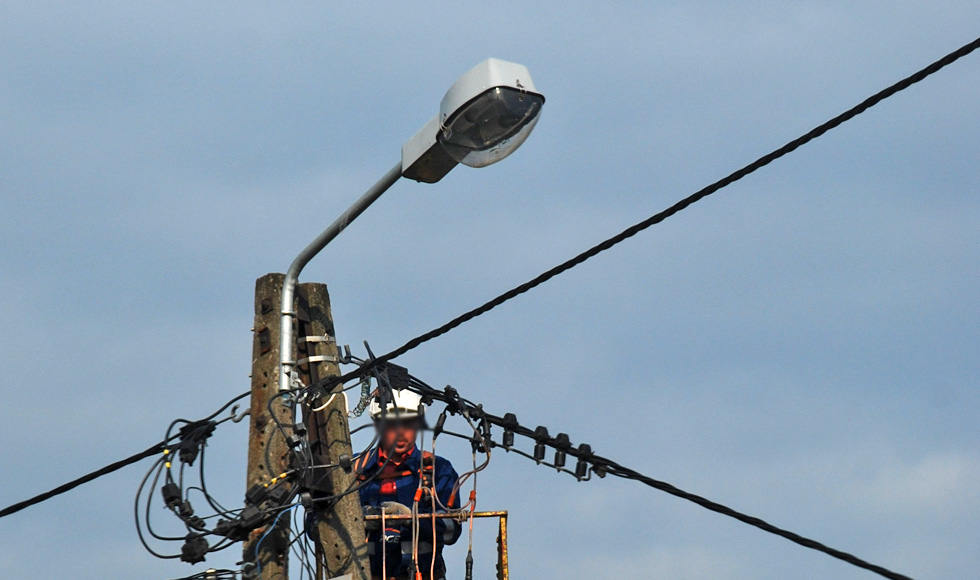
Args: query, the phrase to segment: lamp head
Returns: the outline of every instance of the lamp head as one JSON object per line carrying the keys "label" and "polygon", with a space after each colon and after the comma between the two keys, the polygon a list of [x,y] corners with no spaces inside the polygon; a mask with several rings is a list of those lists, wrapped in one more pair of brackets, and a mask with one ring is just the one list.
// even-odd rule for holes
{"label": "lamp head", "polygon": [[430,183],[439,180],[458,163],[474,167],[484,167],[507,157],[523,143],[535,126],[545,97],[537,92],[526,66],[491,58],[479,64],[459,78],[450,88],[442,100],[439,114],[403,147],[403,176]]}
{"label": "lamp head", "polygon": [[440,130],[437,139],[455,160],[472,167],[483,167],[501,160],[518,148],[533,130],[545,98],[536,91],[527,68],[522,65],[491,58],[481,63],[460,77],[447,92],[440,105]]}

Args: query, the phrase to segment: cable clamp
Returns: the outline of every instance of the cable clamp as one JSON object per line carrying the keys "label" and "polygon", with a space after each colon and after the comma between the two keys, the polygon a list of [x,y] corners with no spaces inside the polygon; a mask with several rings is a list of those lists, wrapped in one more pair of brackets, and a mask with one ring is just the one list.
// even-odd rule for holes
{"label": "cable clamp", "polygon": [[311,356],[302,358],[297,361],[296,365],[301,366],[308,363],[326,362],[335,363],[339,362],[338,356],[326,355],[313,355]]}
{"label": "cable clamp", "polygon": [[311,336],[306,336],[298,337],[296,341],[300,344],[307,343],[328,343],[333,341],[333,337],[326,335],[315,335]]}

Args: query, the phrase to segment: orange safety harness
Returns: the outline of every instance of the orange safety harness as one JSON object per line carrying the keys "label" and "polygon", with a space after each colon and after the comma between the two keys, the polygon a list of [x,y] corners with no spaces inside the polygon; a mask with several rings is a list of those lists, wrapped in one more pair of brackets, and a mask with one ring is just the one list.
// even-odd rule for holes
{"label": "orange safety harness", "polygon": [[[357,479],[362,482],[372,479],[379,480],[387,480],[414,475],[414,472],[409,468],[404,466],[400,469],[391,470],[380,474],[374,477],[362,471],[367,463],[370,455],[366,454],[355,462],[355,470],[358,474]],[[431,453],[423,450],[420,473],[420,487],[427,490],[432,488],[435,465],[435,456]]]}

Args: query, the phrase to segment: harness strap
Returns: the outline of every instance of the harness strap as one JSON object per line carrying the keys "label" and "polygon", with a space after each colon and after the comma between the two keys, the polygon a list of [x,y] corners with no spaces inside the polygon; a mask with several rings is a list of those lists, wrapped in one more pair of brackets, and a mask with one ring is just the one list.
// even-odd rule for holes
{"label": "harness strap", "polygon": [[[422,487],[427,488],[432,488],[435,462],[435,457],[431,452],[423,451],[420,473]],[[362,471],[368,460],[370,454],[365,454],[358,458],[354,465],[358,481],[365,481],[372,476]],[[410,468],[406,468],[400,471],[394,471],[377,476],[373,479],[380,480],[392,479],[414,475],[414,472]]]}

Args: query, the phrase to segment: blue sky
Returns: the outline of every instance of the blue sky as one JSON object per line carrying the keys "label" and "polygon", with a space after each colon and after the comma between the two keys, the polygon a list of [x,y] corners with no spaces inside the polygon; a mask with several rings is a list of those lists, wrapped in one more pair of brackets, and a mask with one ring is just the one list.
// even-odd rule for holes
{"label": "blue sky", "polygon": [[[534,134],[512,158],[483,170],[457,168],[436,186],[402,181],[306,270],[303,280],[329,283],[339,341],[386,351],[525,280],[733,170],[977,36],[980,6],[973,2],[572,2],[556,5],[431,3],[339,7],[321,3],[103,3],[7,2],[0,10],[0,321],[0,369],[9,399],[0,409],[4,506],[157,442],[171,418],[203,416],[248,387],[253,280],[284,268],[308,240],[399,159],[400,145],[436,112],[442,93],[457,76],[489,55],[525,63],[548,100]],[[515,411],[524,423],[545,425],[632,467],[920,579],[962,578],[980,575],[980,457],[978,348],[980,58],[974,55],[695,207],[398,361],[432,385],[451,384],[496,412]],[[480,506],[512,511],[511,563],[515,577],[726,579],[859,579],[871,575],[628,481],[579,482],[500,453],[480,479]],[[176,578],[202,568],[152,559],[135,539],[130,502],[143,470],[134,466],[0,522],[0,570],[6,578]],[[245,423],[221,428],[209,446],[209,487],[228,504],[239,502],[244,489]],[[447,444],[444,453],[463,465],[468,453]],[[489,577],[493,563],[478,556],[477,573]],[[215,567],[233,564],[232,554],[208,560]]]}

